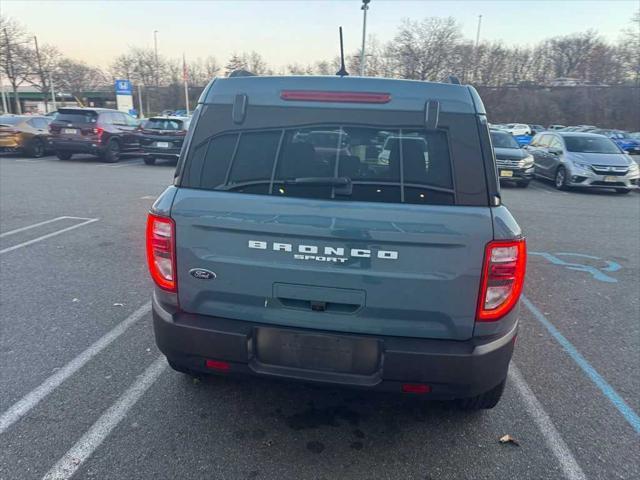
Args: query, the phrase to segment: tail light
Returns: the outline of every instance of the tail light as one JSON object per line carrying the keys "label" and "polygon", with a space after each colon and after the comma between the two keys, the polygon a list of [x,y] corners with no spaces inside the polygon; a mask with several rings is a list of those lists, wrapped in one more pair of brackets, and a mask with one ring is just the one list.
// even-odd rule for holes
{"label": "tail light", "polygon": [[102,136],[104,132],[104,128],[100,127],[95,127],[92,129],[92,133],[98,137],[98,141],[100,141]]}
{"label": "tail light", "polygon": [[521,294],[524,282],[526,266],[526,243],[524,239],[513,241],[493,241],[487,244],[486,248],[476,317],[476,321],[494,321],[498,320],[508,313],[516,304]]}
{"label": "tail light", "polygon": [[146,239],[147,260],[151,276],[158,287],[170,292],[177,292],[176,266],[175,245],[175,222],[170,218],[160,216],[150,213],[147,220]]}

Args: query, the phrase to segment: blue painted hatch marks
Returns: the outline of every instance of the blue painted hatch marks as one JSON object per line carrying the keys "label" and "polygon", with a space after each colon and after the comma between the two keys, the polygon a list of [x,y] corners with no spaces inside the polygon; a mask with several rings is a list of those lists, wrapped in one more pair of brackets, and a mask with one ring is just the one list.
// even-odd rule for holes
{"label": "blue painted hatch marks", "polygon": [[521,299],[524,304],[538,321],[543,325],[552,336],[562,347],[587,376],[599,389],[620,413],[635,431],[640,434],[640,417],[624,400],[610,384],[604,379],[576,348],[551,322],[530,300],[523,295]]}
{"label": "blue painted hatch marks", "polygon": [[[617,279],[603,272],[611,273],[619,271],[622,268],[621,265],[613,261],[603,259],[595,256],[570,252],[560,252],[553,254],[546,252],[528,252],[530,255],[543,257],[554,265],[559,265],[571,270],[590,273],[596,280],[607,283],[618,283]],[[605,264],[604,266],[598,267],[581,263],[570,262],[558,257],[565,257],[592,260]]]}

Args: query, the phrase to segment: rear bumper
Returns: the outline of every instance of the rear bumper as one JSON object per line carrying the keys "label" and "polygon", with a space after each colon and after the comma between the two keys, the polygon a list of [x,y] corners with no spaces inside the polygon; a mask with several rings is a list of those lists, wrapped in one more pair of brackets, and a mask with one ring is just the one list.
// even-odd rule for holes
{"label": "rear bumper", "polygon": [[[505,379],[517,332],[517,321],[506,335],[472,339],[467,341],[454,341],[338,333],[280,327],[276,329],[289,333],[337,336],[349,341],[366,339],[375,340],[380,347],[380,359],[375,370],[369,374],[339,373],[263,363],[256,353],[256,333],[260,329],[268,326],[245,321],[190,314],[179,312],[159,302],[157,294],[153,296],[153,319],[156,341],[160,350],[173,361],[194,371],[217,373],[204,367],[206,359],[228,362],[230,366],[226,373],[264,376],[361,388],[381,391],[400,392],[402,384],[409,383],[428,384],[432,390],[425,397],[436,399],[449,399],[471,397],[490,390]],[[332,355],[325,351],[319,350],[314,355]]]}
{"label": "rear bumper", "polygon": [[163,149],[152,147],[145,146],[141,146],[141,150],[143,155],[145,156],[163,159],[177,160],[180,154],[181,149]]}
{"label": "rear bumper", "polygon": [[52,139],[49,144],[52,149],[56,151],[62,151],[74,153],[83,153],[96,154],[105,150],[105,146],[97,142],[79,141],[69,141]]}

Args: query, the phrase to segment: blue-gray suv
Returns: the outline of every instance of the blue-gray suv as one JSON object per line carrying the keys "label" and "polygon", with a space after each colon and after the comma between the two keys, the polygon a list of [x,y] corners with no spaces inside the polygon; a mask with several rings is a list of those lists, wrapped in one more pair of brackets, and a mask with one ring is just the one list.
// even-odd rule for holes
{"label": "blue-gray suv", "polygon": [[156,201],[148,217],[146,239],[149,268],[154,281],[153,314],[156,342],[174,369],[186,373],[246,374],[417,395],[435,399],[456,399],[464,409],[493,408],[501,397],[517,333],[518,304],[525,276],[526,246],[521,229],[501,202],[498,176],[484,107],[475,89],[465,85],[357,77],[238,77],[212,80],[200,99],[179,158],[174,183]]}

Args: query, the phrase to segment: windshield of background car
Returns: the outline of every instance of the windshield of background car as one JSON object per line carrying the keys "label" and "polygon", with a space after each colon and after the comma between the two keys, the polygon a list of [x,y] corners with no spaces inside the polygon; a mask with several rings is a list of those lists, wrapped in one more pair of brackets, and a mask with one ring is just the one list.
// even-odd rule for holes
{"label": "windshield of background car", "polygon": [[[454,204],[455,200],[450,158],[446,134],[441,131],[428,131],[418,128],[403,129],[324,125],[315,127],[305,127],[223,134],[192,147],[183,179],[183,186],[197,188],[259,194],[337,200],[430,204]],[[343,176],[350,180],[352,189],[349,194],[340,193],[330,182],[312,183],[309,179],[334,179]]]}
{"label": "windshield of background car", "polygon": [[15,125],[21,122],[22,118],[18,117],[4,116],[0,116],[0,124],[9,125]]}
{"label": "windshield of background car", "polygon": [[144,126],[145,129],[156,130],[173,130],[178,131],[182,130],[186,128],[183,121],[176,119],[156,118],[152,118],[147,121]]}
{"label": "windshield of background car", "polygon": [[571,152],[607,154],[614,154],[621,153],[616,144],[606,137],[574,136],[564,136],[563,138],[565,142],[567,150]]}
{"label": "windshield of background car", "polygon": [[502,132],[491,132],[491,138],[493,147],[498,148],[520,148],[519,145],[512,135]]}
{"label": "windshield of background car", "polygon": [[77,110],[76,111],[70,110],[65,111],[59,111],[54,121],[59,122],[66,122],[78,124],[87,123],[95,123],[98,116],[96,112],[89,112]]}

